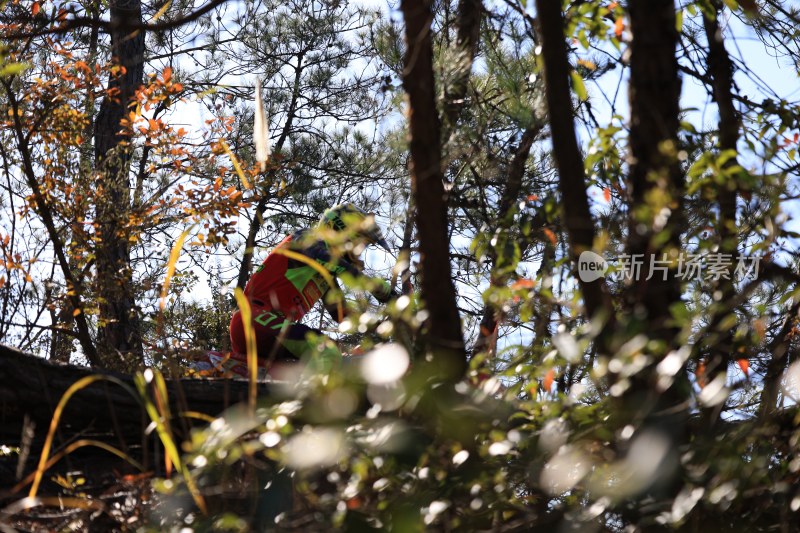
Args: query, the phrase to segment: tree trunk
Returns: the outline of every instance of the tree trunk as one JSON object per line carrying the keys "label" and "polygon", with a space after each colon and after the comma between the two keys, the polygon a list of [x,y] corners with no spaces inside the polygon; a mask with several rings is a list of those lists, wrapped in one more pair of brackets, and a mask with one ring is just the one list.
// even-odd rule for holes
{"label": "tree trunk", "polygon": [[[661,253],[680,252],[680,236],[683,225],[683,206],[684,183],[678,159],[679,100],[681,90],[676,53],[678,38],[674,0],[632,0],[629,4],[630,19],[633,38],[631,43],[629,95],[630,105],[630,179],[631,211],[629,224],[627,254],[642,256],[646,262],[638,279],[633,282],[629,295],[632,306],[639,306],[647,317],[640,328],[652,338],[671,342],[677,328],[668,324],[671,319],[670,306],[681,299],[680,285],[673,268],[666,277],[657,272],[647,281],[650,257],[661,259]],[[654,196],[669,209],[666,223],[656,223],[662,215],[652,204]],[[668,241],[659,245],[653,237],[662,232],[668,232]]]}
{"label": "tree trunk", "polygon": [[111,0],[110,7],[112,24],[116,24],[111,31],[111,53],[124,70],[119,76],[111,76],[108,83],[108,91],[118,91],[117,97],[108,94],[104,97],[95,124],[95,156],[100,178],[98,186],[97,222],[99,226],[96,252],[97,286],[100,307],[99,326],[101,350],[104,366],[122,368],[142,361],[143,351],[139,317],[133,292],[128,223],[130,208],[130,185],[128,175],[132,149],[124,143],[128,138],[120,132],[120,121],[125,116],[138,88],[143,81],[145,35],[142,30],[129,31],[125,28],[131,24],[142,24],[141,0]]}
{"label": "tree trunk", "polygon": [[[711,79],[713,94],[719,108],[719,147],[721,151],[737,150],[740,125],[740,119],[733,102],[733,65],[724,45],[722,31],[718,23],[718,19],[722,12],[720,2],[714,2],[715,14],[713,18],[704,14],[703,19],[708,45],[707,71]],[[728,279],[721,278],[717,288],[723,296],[718,299],[720,310],[714,312],[710,334],[703,344],[712,347],[706,364],[706,373],[709,380],[726,371],[734,352],[733,339],[734,328],[730,327],[720,330],[719,326],[727,316],[736,312],[728,307],[728,303],[736,292],[734,281],[734,268],[730,267],[727,271]],[[738,230],[736,225],[737,205],[737,192],[733,183],[724,183],[717,186],[717,197],[719,208],[717,224],[720,244],[719,253],[732,255],[732,265],[736,260],[738,248]],[[737,157],[732,157],[725,165],[726,169],[739,164]]]}
{"label": "tree trunk", "polygon": [[458,59],[464,63],[459,64],[458,74],[450,86],[446,88],[445,107],[446,122],[451,126],[457,121],[460,110],[464,108],[470,74],[478,48],[483,7],[481,0],[459,0],[458,10],[456,46],[461,54]]}
{"label": "tree trunk", "polygon": [[[662,474],[642,493],[641,498],[673,498],[682,487],[680,449],[687,442],[688,398],[691,390],[684,368],[676,373],[674,383],[665,388],[659,385],[657,365],[669,352],[681,344],[677,337],[680,327],[672,322],[671,307],[681,302],[681,287],[674,268],[669,268],[667,275],[656,271],[648,281],[651,258],[661,260],[664,253],[676,259],[681,250],[680,236],[685,223],[683,209],[684,183],[678,159],[679,102],[681,87],[676,53],[678,41],[674,0],[630,0],[629,5],[631,28],[629,99],[630,105],[629,163],[630,167],[630,211],[627,253],[644,259],[640,275],[632,281],[627,295],[631,312],[628,319],[629,336],[638,333],[647,336],[651,341],[645,349],[652,363],[630,378],[630,386],[617,403],[615,418],[620,425],[641,419],[638,431],[644,435],[656,435],[669,441],[669,452],[664,456]],[[648,513],[645,506],[638,506],[633,512],[639,519]]]}
{"label": "tree trunk", "polygon": [[425,0],[403,0],[400,5],[404,16],[407,48],[404,60],[403,85],[408,96],[409,141],[411,158],[410,169],[413,195],[416,208],[416,219],[422,275],[421,295],[429,315],[427,343],[433,354],[433,371],[448,380],[457,381],[465,374],[466,359],[460,319],[457,307],[455,287],[452,280],[449,247],[447,208],[441,165],[441,125],[436,105],[431,28],[433,16],[430,2]]}
{"label": "tree trunk", "polygon": [[[593,250],[595,236],[593,220],[590,212],[584,175],[584,165],[574,128],[573,109],[569,80],[570,72],[565,39],[564,19],[560,3],[549,0],[536,0],[545,76],[545,89],[553,147],[553,154],[558,171],[564,221],[569,240],[571,258],[577,264],[581,252]],[[598,339],[598,352],[609,353],[610,333],[613,327],[614,316],[612,304],[603,277],[589,282],[578,278],[586,310],[587,319],[602,318],[606,325]]]}

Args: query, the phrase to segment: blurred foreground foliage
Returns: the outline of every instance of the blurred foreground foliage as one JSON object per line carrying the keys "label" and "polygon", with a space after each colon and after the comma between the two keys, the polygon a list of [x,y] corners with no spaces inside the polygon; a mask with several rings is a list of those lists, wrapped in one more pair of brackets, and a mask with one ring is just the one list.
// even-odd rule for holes
{"label": "blurred foreground foliage", "polygon": [[[473,358],[468,378],[454,385],[436,381],[415,345],[380,341],[363,357],[325,375],[298,375],[274,397],[260,399],[254,412],[244,405],[235,406],[204,428],[196,430],[183,446],[183,458],[209,511],[200,514],[180,476],[155,481],[156,496],[146,531],[185,527],[195,530],[394,531],[607,531],[673,529],[696,531],[767,531],[796,511],[800,500],[796,482],[800,458],[797,454],[800,418],[793,409],[767,420],[746,416],[708,424],[697,410],[689,421],[692,442],[677,450],[665,432],[636,425],[618,414],[619,400],[596,374],[563,390],[551,369],[568,361],[554,350],[538,365],[526,359],[490,376],[485,357]],[[417,331],[395,306],[393,318],[372,323],[368,331],[379,341],[397,330]],[[626,347],[619,360],[642,358],[645,342]],[[669,382],[674,376],[662,366],[661,378]],[[700,402],[720,402],[706,393]],[[407,306],[406,318],[417,315]]]}

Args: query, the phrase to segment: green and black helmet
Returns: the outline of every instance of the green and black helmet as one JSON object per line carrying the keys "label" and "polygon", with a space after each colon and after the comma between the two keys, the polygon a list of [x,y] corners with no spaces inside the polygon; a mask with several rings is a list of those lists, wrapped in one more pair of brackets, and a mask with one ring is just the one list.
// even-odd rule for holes
{"label": "green and black helmet", "polygon": [[351,203],[345,203],[330,208],[324,212],[319,222],[337,231],[344,231],[349,228],[354,230],[371,244],[377,244],[387,251],[391,251],[388,244],[384,238],[380,229],[376,222],[373,214],[368,213]]}

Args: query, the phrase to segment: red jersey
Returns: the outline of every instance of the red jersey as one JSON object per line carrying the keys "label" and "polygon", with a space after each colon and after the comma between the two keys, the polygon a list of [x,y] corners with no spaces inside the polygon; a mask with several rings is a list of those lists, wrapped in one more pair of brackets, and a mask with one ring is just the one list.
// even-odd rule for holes
{"label": "red jersey", "polygon": [[273,249],[247,283],[244,293],[250,302],[280,312],[293,321],[301,319],[325,293],[330,287],[322,274],[308,262],[282,255],[282,250],[298,253],[321,266],[334,276],[343,272],[349,272],[355,276],[359,273],[355,266],[343,258],[333,261],[328,245],[323,241],[317,240],[308,245],[303,245],[307,240],[308,230],[301,230],[287,237]]}

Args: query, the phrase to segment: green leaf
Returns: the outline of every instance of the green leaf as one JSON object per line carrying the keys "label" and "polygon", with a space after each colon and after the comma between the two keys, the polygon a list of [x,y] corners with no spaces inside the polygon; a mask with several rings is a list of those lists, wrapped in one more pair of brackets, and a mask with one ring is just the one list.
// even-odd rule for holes
{"label": "green leaf", "polygon": [[681,327],[692,319],[689,310],[684,302],[671,304],[669,309],[675,324]]}
{"label": "green leaf", "polygon": [[26,63],[10,63],[0,68],[0,77],[4,77],[18,75],[25,71],[30,66]]}
{"label": "green leaf", "polygon": [[735,11],[739,9],[739,5],[737,0],[724,0],[725,5],[729,7],[732,11]]}
{"label": "green leaf", "polygon": [[577,71],[572,70],[571,75],[573,89],[581,101],[586,101],[588,98],[588,94],[584,82],[582,78]]}
{"label": "green leaf", "polygon": [[717,160],[717,164],[721,167],[725,165],[729,161],[733,160],[737,157],[738,153],[735,149],[729,149],[721,152]]}
{"label": "green leaf", "polygon": [[580,29],[576,37],[581,45],[582,45],[584,49],[588,50],[590,48],[590,44],[587,33],[584,29]]}

